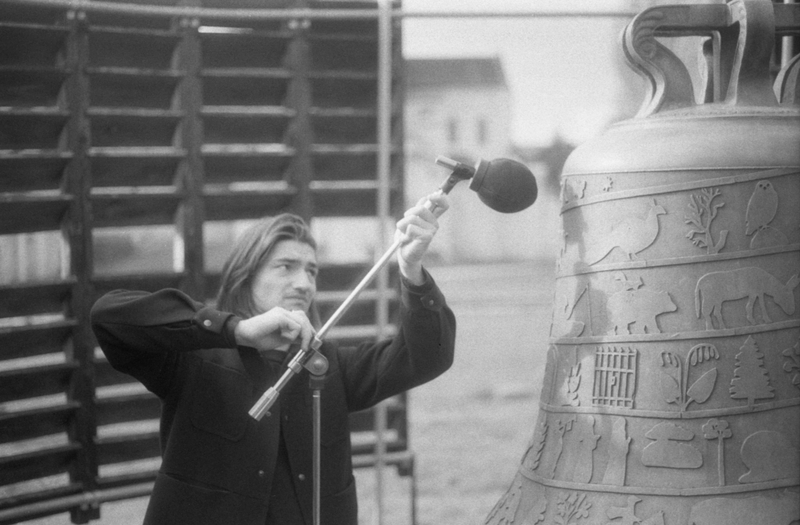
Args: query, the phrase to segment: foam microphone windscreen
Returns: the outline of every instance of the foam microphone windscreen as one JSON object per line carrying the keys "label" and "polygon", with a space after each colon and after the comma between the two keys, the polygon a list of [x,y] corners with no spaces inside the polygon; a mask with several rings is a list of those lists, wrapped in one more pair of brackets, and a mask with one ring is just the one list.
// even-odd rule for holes
{"label": "foam microphone windscreen", "polygon": [[521,211],[533,204],[538,195],[538,188],[535,178],[532,173],[525,165],[510,159],[501,158],[490,161],[480,160],[476,168],[469,187],[478,194],[480,200],[493,209],[503,213],[513,213]]}

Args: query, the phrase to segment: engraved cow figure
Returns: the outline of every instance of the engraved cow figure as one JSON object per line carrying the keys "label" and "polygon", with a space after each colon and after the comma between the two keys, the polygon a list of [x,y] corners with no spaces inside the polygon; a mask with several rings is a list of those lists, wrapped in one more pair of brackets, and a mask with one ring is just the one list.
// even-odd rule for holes
{"label": "engraved cow figure", "polygon": [[722,306],[724,302],[748,298],[745,308],[748,321],[752,324],[757,324],[752,312],[757,299],[760,303],[763,321],[768,323],[772,321],[767,314],[764,296],[768,295],[780,306],[787,315],[794,315],[795,307],[794,289],[800,281],[797,274],[793,275],[785,285],[772,275],[758,267],[747,267],[733,270],[707,273],[698,280],[695,292],[696,314],[698,318],[705,318],[706,330],[714,330],[712,317],[720,330],[725,328],[722,313]]}

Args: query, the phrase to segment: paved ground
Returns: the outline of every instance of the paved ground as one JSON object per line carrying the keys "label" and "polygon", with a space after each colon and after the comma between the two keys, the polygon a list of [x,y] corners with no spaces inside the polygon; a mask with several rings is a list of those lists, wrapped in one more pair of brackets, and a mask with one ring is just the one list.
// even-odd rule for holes
{"label": "paved ground", "polygon": [[[482,524],[486,516],[511,482],[534,426],[549,329],[552,298],[554,261],[540,263],[529,263],[432,268],[432,272],[442,288],[458,319],[457,354],[453,368],[443,376],[411,393],[411,445],[417,455],[418,525],[449,525]],[[378,519],[375,472],[367,470],[357,471],[362,524],[401,525],[410,523],[409,478],[399,478],[391,469],[382,476],[384,490],[382,520]],[[96,525],[139,525],[147,498],[103,505],[102,520],[91,522]],[[63,515],[31,522],[39,525],[68,525],[69,517]]]}

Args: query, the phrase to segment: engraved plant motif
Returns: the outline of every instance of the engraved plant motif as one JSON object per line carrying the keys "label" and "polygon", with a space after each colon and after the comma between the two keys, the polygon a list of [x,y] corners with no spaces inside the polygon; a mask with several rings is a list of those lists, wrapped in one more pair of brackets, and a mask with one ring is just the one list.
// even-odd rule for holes
{"label": "engraved plant motif", "polygon": [[546,420],[542,420],[539,425],[536,432],[532,438],[524,459],[524,465],[534,471],[539,466],[544,446],[545,446],[548,426]]}
{"label": "engraved plant motif", "polygon": [[718,439],[718,477],[720,486],[725,486],[724,463],[724,453],[723,440],[732,437],[732,432],[727,421],[711,418],[702,428],[704,437],[709,440]]}
{"label": "engraved plant motif", "polygon": [[712,204],[713,200],[720,195],[719,189],[704,188],[699,195],[693,194],[689,196],[690,202],[688,206],[691,212],[691,215],[685,217],[685,223],[692,225],[695,229],[689,231],[685,236],[696,246],[702,248],[706,248],[708,254],[717,254],[723,248],[727,238],[728,230],[724,230],[720,231],[718,242],[714,242],[711,230],[711,224],[716,217],[719,208],[723,207],[725,203]]}
{"label": "engraved plant motif", "polygon": [[578,393],[578,390],[580,386],[581,378],[580,371],[581,367],[581,363],[578,361],[576,365],[571,367],[566,383],[567,389],[567,396],[570,406],[576,407],[580,405],[580,401]]}
{"label": "engraved plant motif", "polygon": [[782,355],[787,359],[784,363],[783,368],[784,371],[790,374],[794,372],[794,375],[791,380],[792,384],[800,390],[800,340],[792,347],[783,350]]}
{"label": "engraved plant motif", "polygon": [[667,403],[679,405],[681,413],[685,411],[692,402],[702,404],[708,400],[713,390],[717,377],[717,371],[716,367],[705,372],[689,386],[689,369],[712,359],[719,359],[719,352],[713,344],[697,344],[688,353],[685,361],[671,352],[665,351],[661,353],[662,366],[664,374],[661,381],[661,390]]}
{"label": "engraved plant motif", "polygon": [[577,519],[588,517],[591,504],[586,501],[586,495],[573,492],[569,494],[562,493],[558,495],[556,503],[557,512],[553,522],[557,525],[567,525],[577,523]]}

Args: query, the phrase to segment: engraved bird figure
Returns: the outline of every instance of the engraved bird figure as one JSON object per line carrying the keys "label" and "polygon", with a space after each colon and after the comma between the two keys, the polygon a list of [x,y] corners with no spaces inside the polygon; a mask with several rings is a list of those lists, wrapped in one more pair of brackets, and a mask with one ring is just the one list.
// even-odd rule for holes
{"label": "engraved bird figure", "polygon": [[617,247],[627,256],[628,260],[634,260],[637,254],[654,243],[660,229],[658,217],[667,213],[664,208],[656,203],[655,199],[652,199],[645,218],[629,217],[614,225],[608,234],[600,237],[597,243],[590,247],[586,261],[591,265],[601,261]]}
{"label": "engraved bird figure", "polygon": [[749,201],[746,213],[746,235],[750,235],[759,230],[765,228],[774,218],[777,212],[778,200],[778,195],[770,181],[766,180],[762,180],[757,183]]}

